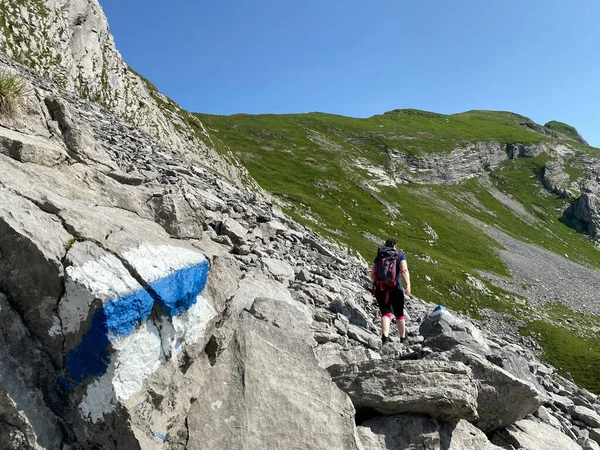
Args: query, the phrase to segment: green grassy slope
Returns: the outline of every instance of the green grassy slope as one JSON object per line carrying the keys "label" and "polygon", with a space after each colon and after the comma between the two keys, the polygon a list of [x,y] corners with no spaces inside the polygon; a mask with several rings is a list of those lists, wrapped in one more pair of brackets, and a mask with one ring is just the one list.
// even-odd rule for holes
{"label": "green grassy slope", "polygon": [[557,121],[550,121],[545,124],[544,127],[551,129],[551,130],[560,134],[566,138],[567,138],[581,143],[582,139],[577,129],[567,124]]}
{"label": "green grassy slope", "polygon": [[[473,142],[492,141],[503,144],[551,142],[551,137],[538,131],[541,127],[524,117],[506,112],[476,111],[447,115],[411,110],[396,110],[366,119],[358,119],[320,113],[279,115],[253,115],[215,116],[198,114],[217,146],[232,150],[260,185],[283,200],[294,217],[325,235],[349,246],[370,261],[376,248],[373,238],[397,237],[409,257],[417,295],[425,300],[444,304],[478,318],[482,307],[504,312],[518,320],[525,319],[524,333],[535,326],[531,309],[520,298],[488,284],[489,292],[480,292],[468,283],[468,276],[484,271],[507,276],[506,268],[495,252],[498,244],[468,218],[472,217],[486,224],[496,226],[516,238],[561,254],[567,253],[582,264],[600,268],[600,254],[585,237],[559,220],[567,204],[565,200],[543,190],[540,178],[544,165],[550,157],[545,153],[535,158],[506,161],[486,179],[471,179],[452,186],[408,184],[388,186],[374,183],[389,170],[389,152],[402,153],[411,156],[445,153]],[[589,380],[579,375],[588,370],[580,363],[586,345],[570,345],[578,356],[557,361],[548,342],[549,358],[581,380]],[[508,208],[489,193],[489,182],[497,190],[519,202],[535,222],[535,226]],[[573,181],[587,172],[574,158],[567,161],[566,168]],[[564,141],[579,153],[597,154],[597,150],[571,141]],[[582,340],[571,331],[559,328],[578,342]]]}

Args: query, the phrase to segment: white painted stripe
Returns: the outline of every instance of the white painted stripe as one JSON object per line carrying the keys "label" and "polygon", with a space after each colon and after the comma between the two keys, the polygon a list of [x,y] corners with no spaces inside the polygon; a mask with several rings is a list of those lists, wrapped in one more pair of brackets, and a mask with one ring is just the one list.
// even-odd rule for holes
{"label": "white painted stripe", "polygon": [[86,393],[79,407],[84,418],[95,423],[103,419],[104,415],[114,411],[118,403],[125,401],[143,389],[144,381],[159,369],[165,362],[163,351],[170,359],[179,356],[184,344],[193,344],[203,339],[209,321],[216,316],[216,312],[201,294],[194,305],[182,315],[171,318],[164,316],[160,325],[160,332],[154,323],[150,320],[144,323],[131,335],[111,341],[113,355],[107,372],[88,386]]}
{"label": "white painted stripe", "polygon": [[106,373],[87,387],[87,391],[79,407],[82,413],[83,417],[95,423],[102,419],[104,415],[113,411],[116,407],[117,402],[125,401],[141,389],[146,378],[157,370],[165,362],[163,356],[160,336],[157,328],[152,322],[148,321],[132,334],[123,338],[116,340],[111,344],[116,351],[113,356],[109,367]]}
{"label": "white painted stripe", "polygon": [[[79,331],[81,323],[89,316],[91,303],[95,299],[100,299],[103,303],[142,288],[118,259],[112,255],[106,255],[97,260],[89,261],[80,266],[70,266],[66,268],[65,294],[59,303],[59,315],[62,320],[62,333],[73,333]],[[50,331],[56,331],[53,327]]]}
{"label": "white painted stripe", "polygon": [[143,244],[138,247],[128,250],[123,255],[127,260],[136,270],[144,280],[149,283],[165,277],[180,269],[197,265],[207,260],[201,253],[190,249],[166,245],[155,245]]}

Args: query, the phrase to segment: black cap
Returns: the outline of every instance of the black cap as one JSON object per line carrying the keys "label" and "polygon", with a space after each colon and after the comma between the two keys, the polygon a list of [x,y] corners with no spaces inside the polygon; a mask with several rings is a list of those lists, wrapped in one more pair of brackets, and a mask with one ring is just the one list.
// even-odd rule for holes
{"label": "black cap", "polygon": [[396,240],[392,238],[390,238],[385,242],[385,246],[388,247],[394,247],[396,244]]}

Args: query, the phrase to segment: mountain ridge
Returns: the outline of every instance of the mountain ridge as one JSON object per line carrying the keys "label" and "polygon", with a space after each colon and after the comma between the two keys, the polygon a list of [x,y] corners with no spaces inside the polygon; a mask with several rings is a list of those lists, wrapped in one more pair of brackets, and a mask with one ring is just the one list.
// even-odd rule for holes
{"label": "mountain ridge", "polygon": [[[594,237],[596,232],[583,218],[598,217],[598,210],[585,208],[597,194],[596,177],[600,170],[600,154],[597,149],[558,134],[518,114],[507,112],[471,111],[452,116],[403,109],[363,120],[325,114],[216,116],[198,114],[217,143],[232,151],[264,188],[275,194],[293,217],[370,258],[374,241],[380,243],[388,236],[397,236],[405,251],[412,256],[416,273],[427,274],[426,289],[419,294],[429,301],[445,304],[479,318],[482,309],[518,318],[520,332],[525,333],[541,317],[558,330],[564,325],[543,310],[546,302],[566,302],[575,311],[596,314],[599,300],[593,291],[578,288],[576,294],[550,287],[553,283],[542,276],[525,276],[536,272],[535,256],[530,266],[511,266],[498,252],[510,242],[486,230],[495,229],[513,239],[551,251],[563,258],[565,263],[557,262],[566,273],[580,273],[566,257],[592,270],[589,281],[579,281],[583,287],[599,277],[600,255],[597,244],[584,234]],[[577,365],[576,358],[566,364],[561,356],[562,365],[582,377],[588,369]],[[515,277],[514,270],[531,289],[522,289],[517,281],[508,284],[497,277]],[[591,346],[600,344],[594,336],[597,325],[584,326]],[[482,281],[490,294],[475,290],[471,282],[472,276]],[[522,299],[529,297],[535,311],[521,308]],[[547,331],[545,346],[550,347],[551,333]],[[570,301],[571,297],[585,299],[580,302]],[[526,247],[513,246],[518,253]],[[568,279],[556,283],[570,285]]]}

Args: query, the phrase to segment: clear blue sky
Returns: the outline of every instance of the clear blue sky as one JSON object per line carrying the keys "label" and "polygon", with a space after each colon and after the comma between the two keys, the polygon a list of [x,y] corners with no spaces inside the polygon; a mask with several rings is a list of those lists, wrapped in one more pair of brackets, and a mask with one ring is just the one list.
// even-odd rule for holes
{"label": "clear blue sky", "polygon": [[444,113],[453,113],[473,109],[509,110],[525,115],[542,124],[550,120],[560,120],[575,126],[590,143],[600,147],[600,0],[386,0],[376,1],[342,0],[167,1],[161,0],[99,0],[107,16],[118,48],[129,65],[149,79],[164,93],[190,111],[220,114],[245,113],[278,113],[320,111],[366,118],[396,108],[415,108]]}

